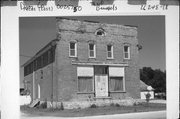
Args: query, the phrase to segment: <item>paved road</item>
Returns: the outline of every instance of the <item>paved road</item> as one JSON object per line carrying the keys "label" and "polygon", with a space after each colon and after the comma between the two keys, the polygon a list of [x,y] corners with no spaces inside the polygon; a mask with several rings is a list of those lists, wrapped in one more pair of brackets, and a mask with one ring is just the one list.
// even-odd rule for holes
{"label": "paved road", "polygon": [[25,114],[22,114],[21,119],[166,119],[166,111],[155,111],[153,112],[149,112],[133,113],[123,114],[107,115],[96,116],[82,117],[31,117]]}

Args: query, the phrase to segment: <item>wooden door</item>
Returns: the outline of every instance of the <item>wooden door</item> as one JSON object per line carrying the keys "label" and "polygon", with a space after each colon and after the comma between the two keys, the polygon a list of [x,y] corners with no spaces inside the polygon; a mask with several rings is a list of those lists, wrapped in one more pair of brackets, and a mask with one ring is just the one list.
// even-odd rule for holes
{"label": "wooden door", "polygon": [[95,78],[95,91],[96,97],[108,97],[108,76],[106,75],[96,75]]}
{"label": "wooden door", "polygon": [[106,66],[95,66],[95,93],[96,97],[104,97],[106,96],[107,98],[108,94],[108,67]]}

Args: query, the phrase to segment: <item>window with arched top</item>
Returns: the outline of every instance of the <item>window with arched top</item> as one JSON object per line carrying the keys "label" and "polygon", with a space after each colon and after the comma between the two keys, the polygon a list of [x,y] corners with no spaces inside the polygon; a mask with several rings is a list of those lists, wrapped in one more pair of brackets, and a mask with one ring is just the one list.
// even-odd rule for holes
{"label": "window with arched top", "polygon": [[130,45],[128,44],[124,44],[124,45],[123,49],[124,59],[130,59]]}
{"label": "window with arched top", "polygon": [[113,59],[114,58],[113,51],[113,45],[112,44],[108,44],[107,47],[107,58],[109,59]]}
{"label": "window with arched top", "polygon": [[104,29],[100,28],[96,30],[95,35],[100,36],[105,36],[105,32]]}
{"label": "window with arched top", "polygon": [[69,57],[77,57],[77,42],[71,41],[69,44]]}
{"label": "window with arched top", "polygon": [[90,43],[89,46],[89,58],[96,58],[96,45],[94,43]]}

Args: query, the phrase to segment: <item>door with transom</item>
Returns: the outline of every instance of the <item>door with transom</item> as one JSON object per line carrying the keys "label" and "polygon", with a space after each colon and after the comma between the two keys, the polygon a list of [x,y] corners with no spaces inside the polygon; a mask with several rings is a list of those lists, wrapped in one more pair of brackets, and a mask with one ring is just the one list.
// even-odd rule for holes
{"label": "door with transom", "polygon": [[95,66],[94,68],[95,74],[94,72],[95,76],[95,93],[96,97],[108,97],[108,66]]}

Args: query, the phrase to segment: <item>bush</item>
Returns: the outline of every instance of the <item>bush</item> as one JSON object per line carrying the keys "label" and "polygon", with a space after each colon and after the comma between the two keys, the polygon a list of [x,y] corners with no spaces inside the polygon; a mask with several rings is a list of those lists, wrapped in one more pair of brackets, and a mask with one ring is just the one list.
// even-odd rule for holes
{"label": "bush", "polygon": [[89,107],[92,108],[97,108],[97,105],[93,104]]}
{"label": "bush", "polygon": [[120,107],[120,106],[117,102],[115,105],[116,107]]}
{"label": "bush", "polygon": [[135,101],[133,104],[133,106],[137,106],[138,105]]}
{"label": "bush", "polygon": [[110,106],[115,106],[114,103],[111,103]]}
{"label": "bush", "polygon": [[47,102],[45,102],[41,103],[38,107],[38,108],[42,108],[43,109],[47,108]]}

